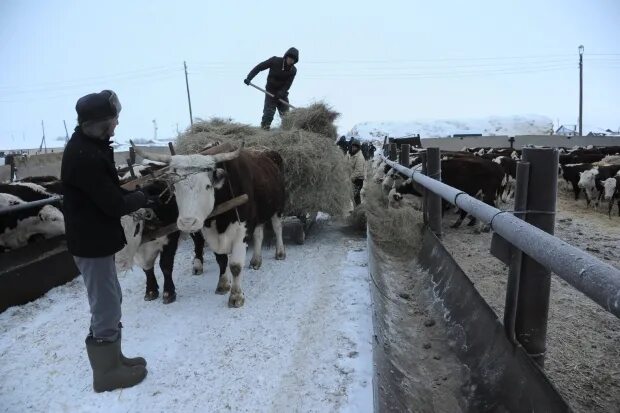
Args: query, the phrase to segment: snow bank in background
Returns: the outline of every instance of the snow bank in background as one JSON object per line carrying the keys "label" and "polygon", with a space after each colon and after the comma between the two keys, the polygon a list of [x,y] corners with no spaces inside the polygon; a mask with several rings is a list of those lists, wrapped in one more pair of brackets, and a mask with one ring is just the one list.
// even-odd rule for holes
{"label": "snow bank in background", "polygon": [[549,135],[553,129],[553,121],[547,117],[535,115],[509,116],[504,117],[496,116],[476,119],[428,120],[401,122],[363,122],[354,126],[347,136],[354,136],[362,140],[377,140],[382,141],[385,136],[394,137],[403,137],[408,135],[419,134],[421,138],[437,138],[450,137],[456,134],[481,134],[485,136],[502,135]]}
{"label": "snow bank in background", "polygon": [[149,372],[144,382],[133,388],[99,394],[93,393],[91,371],[83,344],[90,316],[83,281],[79,278],[26,305],[10,308],[0,315],[0,412],[229,412],[372,412],[372,318],[366,248],[364,239],[345,236],[337,225],[322,221],[315,225],[304,246],[287,244],[287,260],[275,261],[273,243],[263,251],[264,261],[260,271],[245,270],[244,283],[246,302],[242,309],[227,308],[228,297],[214,294],[218,278],[218,268],[211,252],[205,255],[206,276],[192,276],[193,244],[186,238],[179,247],[174,268],[178,299],[174,304],[163,305],[161,299],[149,302],[143,300],[145,277],[139,268],[119,275],[123,291],[123,350],[128,355],[142,355],[147,359]]}

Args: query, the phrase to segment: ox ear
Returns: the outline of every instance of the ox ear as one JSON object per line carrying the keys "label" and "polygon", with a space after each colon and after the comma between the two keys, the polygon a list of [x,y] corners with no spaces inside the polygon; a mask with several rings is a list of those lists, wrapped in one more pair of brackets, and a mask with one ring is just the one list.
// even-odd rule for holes
{"label": "ox ear", "polygon": [[227,174],[225,170],[221,168],[217,168],[213,173],[213,187],[216,189],[221,189],[223,186],[226,180],[227,176]]}

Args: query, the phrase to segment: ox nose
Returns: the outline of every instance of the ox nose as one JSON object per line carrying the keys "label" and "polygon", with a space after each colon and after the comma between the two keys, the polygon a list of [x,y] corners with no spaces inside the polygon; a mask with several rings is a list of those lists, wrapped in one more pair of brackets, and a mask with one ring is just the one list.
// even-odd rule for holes
{"label": "ox nose", "polygon": [[179,217],[177,221],[177,225],[180,230],[188,232],[189,231],[194,231],[199,228],[196,228],[199,221],[195,218],[191,217]]}

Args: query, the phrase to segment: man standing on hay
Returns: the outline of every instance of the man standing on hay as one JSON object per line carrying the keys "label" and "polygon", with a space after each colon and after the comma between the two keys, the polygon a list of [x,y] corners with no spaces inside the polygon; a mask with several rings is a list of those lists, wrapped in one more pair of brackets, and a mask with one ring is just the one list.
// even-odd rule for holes
{"label": "man standing on hay", "polygon": [[264,106],[261,127],[264,129],[269,130],[275,114],[276,107],[281,117],[288,111],[289,107],[284,103],[280,102],[280,99],[288,103],[288,92],[292,84],[297,72],[295,65],[299,59],[299,53],[296,48],[292,47],[287,50],[283,57],[274,56],[259,64],[251,70],[244,81],[245,85],[249,85],[253,78],[260,72],[269,69],[266,87],[267,92],[271,93],[274,97],[265,94]]}
{"label": "man standing on hay", "polygon": [[64,193],[63,208],[67,246],[84,280],[89,300],[91,316],[90,332],[85,341],[88,356],[93,372],[93,387],[96,392],[106,391],[134,386],[142,381],[147,374],[146,361],[142,357],[126,358],[121,351],[121,310],[122,294],[116,271],[114,255],[124,247],[126,241],[120,218],[143,207],[154,206],[155,201],[140,190],[132,192],[121,189],[114,162],[110,139],[114,134],[121,108],[120,102],[113,91],[105,90],[84,96],[77,101],[78,124],[63,153],[61,172],[61,177]]}
{"label": "man standing on hay", "polygon": [[350,178],[353,185],[355,207],[361,203],[361,190],[363,186],[365,174],[365,159],[361,150],[361,145],[359,140],[355,138],[351,138],[350,143],[350,152],[348,160],[350,172]]}

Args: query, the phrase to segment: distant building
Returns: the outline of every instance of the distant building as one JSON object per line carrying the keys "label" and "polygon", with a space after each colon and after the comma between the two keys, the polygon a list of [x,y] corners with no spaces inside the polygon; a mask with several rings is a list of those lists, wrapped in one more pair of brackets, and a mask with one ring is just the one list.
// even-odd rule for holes
{"label": "distant building", "polygon": [[602,130],[603,129],[595,131],[590,131],[586,136],[600,137],[609,136],[620,136],[620,131],[614,131],[610,129]]}
{"label": "distant building", "polygon": [[555,132],[556,135],[571,136],[577,136],[577,126],[575,125],[561,125]]}

